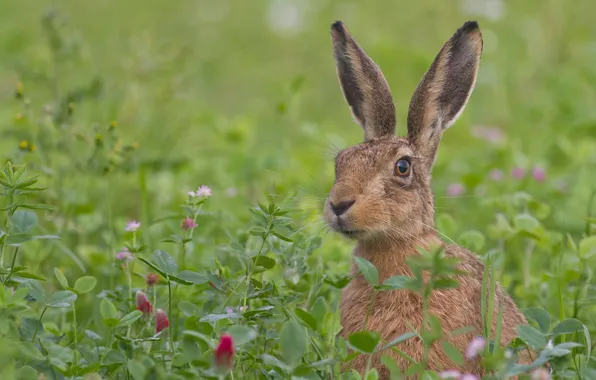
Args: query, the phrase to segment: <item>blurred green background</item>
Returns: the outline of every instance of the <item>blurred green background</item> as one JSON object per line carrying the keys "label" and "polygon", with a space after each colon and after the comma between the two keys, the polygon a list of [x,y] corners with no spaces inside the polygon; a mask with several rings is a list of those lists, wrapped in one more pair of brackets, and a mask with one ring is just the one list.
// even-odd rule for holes
{"label": "blurred green background", "polygon": [[[497,195],[524,190],[551,207],[546,225],[563,233],[583,233],[596,162],[596,25],[593,21],[596,4],[588,1],[569,3],[561,0],[361,1],[304,0],[206,1],[56,1],[3,1],[0,17],[0,117],[3,123],[0,150],[4,156],[41,172],[48,190],[47,200],[65,212],[52,221],[74,254],[84,260],[94,252],[115,248],[124,223],[131,219],[154,220],[164,217],[197,185],[206,184],[213,188],[215,201],[210,204],[209,215],[226,223],[204,223],[221,243],[231,229],[241,228],[249,217],[248,208],[267,195],[290,203],[303,227],[321,232],[320,209],[333,180],[334,152],[361,141],[362,132],[352,121],[336,80],[328,28],[334,20],[342,20],[362,47],[382,67],[396,100],[399,133],[404,134],[407,107],[412,91],[444,42],[469,18],[479,21],[484,38],[484,51],[476,89],[461,119],[444,136],[433,177],[439,215],[446,213],[458,221],[449,237],[457,241],[459,232],[472,228],[484,231],[494,219],[495,207],[485,201]],[[351,243],[329,234],[322,252],[346,270]],[[535,165],[546,170],[546,181],[507,179],[515,166],[530,172]],[[117,133],[110,144],[127,144],[134,153],[114,158],[108,150],[100,153],[97,140],[106,139]],[[44,252],[34,265],[50,266],[58,260],[53,252]],[[464,195],[447,197],[446,188],[455,182],[466,186]],[[169,225],[157,224],[143,237],[154,246],[153,237]],[[20,80],[28,105],[13,99]],[[505,181],[491,181],[488,174],[495,169],[505,173]],[[37,147],[35,152],[23,152],[18,143],[24,139]],[[495,139],[478,137],[484,131],[498,133]],[[75,110],[67,117],[67,105],[72,102]],[[68,117],[68,127],[54,127]],[[177,228],[177,218],[168,227]],[[110,133],[110,122],[118,126]],[[29,258],[40,253],[27,251]]]}

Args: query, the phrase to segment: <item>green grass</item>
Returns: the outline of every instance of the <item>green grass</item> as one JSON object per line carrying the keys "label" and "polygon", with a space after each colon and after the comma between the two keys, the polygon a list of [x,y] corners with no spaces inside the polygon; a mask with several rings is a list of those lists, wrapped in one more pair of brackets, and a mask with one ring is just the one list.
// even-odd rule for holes
{"label": "green grass", "polygon": [[[338,327],[338,290],[327,282],[348,273],[352,243],[328,232],[321,221],[322,203],[334,179],[334,153],[362,140],[362,132],[353,122],[336,80],[328,26],[337,19],[343,20],[356,40],[382,68],[396,100],[399,134],[405,134],[406,111],[413,90],[441,46],[466,19],[478,19],[485,40],[477,87],[462,117],[444,136],[433,173],[438,228],[451,240],[474,249],[481,256],[492,254],[495,273],[521,308],[542,308],[552,319],[551,327],[570,317],[583,323],[580,333],[555,338],[555,343],[576,341],[584,345],[554,362],[559,376],[589,378],[595,374],[583,329],[594,338],[594,260],[596,145],[596,25],[593,21],[596,5],[588,1],[571,4],[556,0],[505,2],[501,19],[472,14],[457,1],[237,1],[61,1],[29,0],[3,3],[0,17],[0,149],[2,160],[28,167],[25,177],[39,175],[37,186],[47,189],[19,198],[54,208],[17,213],[11,227],[5,224],[11,209],[2,211],[0,225],[5,234],[57,235],[60,239],[27,241],[17,248],[5,245],[3,261],[5,287],[0,298],[0,375],[11,379],[24,364],[51,378],[72,378],[95,372],[106,378],[142,378],[143,371],[179,377],[209,366],[213,345],[230,323],[242,326],[236,336],[251,337],[236,356],[235,378],[265,376],[261,369],[282,371],[268,360],[255,362],[251,357],[267,354],[283,361],[309,363],[341,356],[334,337]],[[170,371],[169,335],[148,349],[115,336],[152,336],[139,320],[129,328],[110,329],[109,306],[100,307],[102,299],[110,298],[120,318],[133,310],[126,274],[113,259],[126,242],[138,257],[151,260],[155,249],[168,252],[181,270],[198,272],[202,283],[212,272],[220,275],[224,292],[207,285],[173,285],[171,305],[164,277],[157,288],[157,306],[169,312],[180,368]],[[44,279],[39,285],[46,295],[62,290],[53,268],[62,270],[71,288],[81,276],[93,276],[98,282],[92,291],[79,294],[74,307],[48,308],[31,293],[22,301],[9,301],[10,288],[30,289],[23,273],[9,273],[14,256],[16,266],[27,266],[26,272]],[[197,215],[198,226],[189,242],[164,243],[172,235],[181,235],[180,222],[189,212],[186,193],[205,183],[214,190]],[[208,324],[197,320],[239,305],[264,281],[272,287],[247,302],[250,308],[274,306],[260,315]],[[295,320],[310,331],[304,357],[289,351],[278,338],[284,324],[287,340],[295,339],[296,327],[285,320]],[[272,29],[283,17],[270,11],[293,3],[301,17],[299,30]],[[272,214],[259,221],[251,211],[258,203],[279,205],[293,221],[287,226]],[[517,166],[529,171],[535,166],[546,168],[546,181],[510,179],[509,173]],[[504,134],[504,141],[494,144],[473,136],[479,126],[497,126]],[[135,259],[132,290],[145,287],[141,276],[155,270]],[[135,244],[123,228],[132,219],[142,222]],[[448,197],[445,189],[455,182],[467,187],[462,197]],[[275,259],[275,267],[261,273],[253,261],[268,266],[268,259],[246,259],[250,255]],[[295,314],[298,307],[315,316],[315,328]],[[259,226],[293,239],[292,245],[254,227]],[[333,365],[326,365],[304,378],[323,378]],[[493,168],[506,173],[502,182],[488,179]],[[2,197],[1,208],[10,206],[9,197]],[[247,272],[257,281],[247,288]],[[20,81],[23,97],[14,97]]]}

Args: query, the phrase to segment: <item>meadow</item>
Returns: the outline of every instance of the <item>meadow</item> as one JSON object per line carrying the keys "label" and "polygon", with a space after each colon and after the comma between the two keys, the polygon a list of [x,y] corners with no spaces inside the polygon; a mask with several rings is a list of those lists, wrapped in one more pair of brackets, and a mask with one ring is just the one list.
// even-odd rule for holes
{"label": "meadow", "polygon": [[[339,338],[339,292],[350,280],[352,242],[330,231],[321,218],[324,201],[333,183],[335,153],[362,140],[362,131],[353,121],[338,85],[328,30],[333,21],[341,19],[366,51],[382,68],[395,98],[399,134],[404,135],[409,97],[444,42],[469,18],[479,21],[485,45],[477,85],[462,117],[444,135],[433,172],[437,228],[444,240],[475,250],[529,319],[509,348],[485,340],[477,354],[491,373],[486,378],[503,379],[550,363],[553,379],[596,379],[595,340],[596,168],[596,3],[555,0],[367,1],[311,0],[182,0],[177,2],[4,0],[0,8],[0,185],[0,379],[360,379],[357,373],[342,371],[342,364],[357,356],[398,349],[401,342],[418,335],[430,343],[442,341],[442,330],[409,332],[393,342],[382,342],[374,332],[364,330],[345,341]],[[436,379],[448,375],[428,370],[427,363],[414,362],[404,371],[392,367],[392,378]],[[532,368],[516,365],[510,352],[530,348],[539,353]],[[465,353],[445,348],[454,364],[467,360]],[[359,263],[364,276],[374,284],[376,268]],[[443,265],[440,257],[428,254],[424,266]],[[482,299],[484,311],[491,309],[494,299]],[[551,375],[538,372],[525,378],[544,379]],[[397,289],[398,284],[386,284],[378,290]],[[375,370],[361,378],[377,379]]]}

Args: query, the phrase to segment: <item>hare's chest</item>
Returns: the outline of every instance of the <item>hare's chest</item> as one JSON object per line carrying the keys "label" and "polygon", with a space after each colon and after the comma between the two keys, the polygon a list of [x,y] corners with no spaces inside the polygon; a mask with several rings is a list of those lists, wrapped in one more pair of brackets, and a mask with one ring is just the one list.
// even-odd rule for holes
{"label": "hare's chest", "polygon": [[346,337],[351,333],[365,329],[379,332],[383,339],[388,340],[419,327],[422,322],[422,299],[415,293],[406,290],[379,292],[374,293],[370,286],[366,282],[354,281],[347,286],[342,292],[340,314],[340,318],[342,326],[342,335]]}

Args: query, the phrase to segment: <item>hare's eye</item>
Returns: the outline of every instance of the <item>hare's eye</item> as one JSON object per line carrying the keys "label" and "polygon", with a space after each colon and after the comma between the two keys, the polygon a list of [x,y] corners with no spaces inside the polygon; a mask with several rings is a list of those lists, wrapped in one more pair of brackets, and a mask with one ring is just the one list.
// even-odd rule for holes
{"label": "hare's eye", "polygon": [[402,177],[407,177],[410,173],[410,162],[405,159],[401,159],[397,161],[395,168],[395,175]]}

